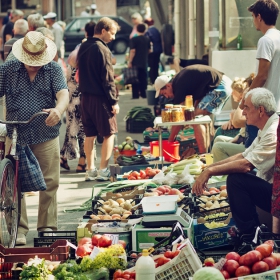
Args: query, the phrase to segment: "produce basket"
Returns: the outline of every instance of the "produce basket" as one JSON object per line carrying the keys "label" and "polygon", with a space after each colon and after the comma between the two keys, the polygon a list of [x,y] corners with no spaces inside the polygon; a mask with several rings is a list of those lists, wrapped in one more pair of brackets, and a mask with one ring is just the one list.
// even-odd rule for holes
{"label": "produce basket", "polygon": [[[73,244],[77,246],[77,232],[75,231],[57,231],[47,232],[41,231],[43,232],[39,232],[39,237],[35,237],[34,240],[34,247],[43,247],[50,246],[55,242],[58,240],[66,240]],[[72,247],[71,249],[70,247],[69,256],[71,259],[75,259],[75,251]]]}
{"label": "produce basket", "polygon": [[56,261],[67,261],[69,254],[69,247],[66,240],[58,240],[49,247],[44,247],[32,248],[34,247],[26,248],[6,248],[0,244],[0,279],[12,279],[12,268],[14,263],[22,262],[27,263],[29,259],[38,256],[38,258],[43,258],[47,260]]}

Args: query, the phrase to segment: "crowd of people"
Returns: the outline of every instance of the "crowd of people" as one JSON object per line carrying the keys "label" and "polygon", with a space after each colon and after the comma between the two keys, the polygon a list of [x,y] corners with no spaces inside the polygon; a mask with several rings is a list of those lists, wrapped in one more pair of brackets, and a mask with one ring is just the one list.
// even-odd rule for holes
{"label": "crowd of people", "polygon": [[[47,186],[46,191],[39,192],[39,201],[37,231],[57,231],[57,202],[56,193],[59,185],[60,167],[70,170],[67,160],[79,158],[76,172],[84,172],[86,181],[107,181],[110,177],[108,165],[113,150],[115,134],[118,130],[116,116],[120,110],[118,93],[114,80],[114,57],[106,44],[114,40],[119,28],[118,23],[107,17],[103,17],[97,22],[89,22],[85,27],[85,38],[68,57],[66,76],[59,62],[63,57],[63,25],[56,21],[57,15],[51,11],[43,17],[40,13],[30,14],[25,21],[22,11],[15,10],[10,13],[10,18],[1,30],[1,55],[4,62],[0,67],[0,97],[5,96],[6,120],[28,120],[35,112],[44,111],[49,115],[40,117],[31,125],[26,126],[20,125],[18,131],[18,143],[29,146],[38,161]],[[193,186],[193,192],[198,195],[202,194],[210,177],[216,175],[228,175],[227,186],[231,210],[238,229],[236,236],[238,242],[243,234],[251,234],[259,224],[256,205],[273,215],[273,234],[280,237],[280,201],[279,194],[280,168],[280,130],[278,113],[280,109],[280,89],[278,76],[280,71],[280,32],[274,27],[280,10],[275,0],[258,0],[247,9],[252,14],[254,26],[264,34],[259,40],[257,48],[257,72],[245,78],[238,78],[233,81],[223,73],[208,65],[196,64],[183,68],[172,78],[166,75],[159,75],[159,58],[162,51],[161,34],[155,27],[152,18],[144,19],[137,13],[131,16],[134,27],[130,37],[129,52],[127,67],[137,69],[138,83],[132,84],[132,99],[145,98],[148,78],[147,66],[149,65],[149,77],[156,90],[156,97],[160,96],[175,104],[183,104],[187,95],[193,95],[195,115],[204,115],[219,114],[231,94],[234,100],[239,103],[239,107],[231,113],[229,122],[223,125],[222,130],[236,129],[237,135],[229,139],[222,136],[217,137],[212,148],[214,162],[196,180]],[[22,197],[21,214],[16,245],[26,245],[26,235],[29,229],[26,209],[25,196]],[[193,125],[199,153],[206,153],[210,145],[204,125]],[[59,132],[62,116],[66,110],[66,133],[63,148],[59,148]],[[95,141],[98,136],[102,138],[100,166],[96,166],[96,148]],[[6,154],[11,144],[12,127],[7,125]],[[94,3],[80,15],[99,14]],[[173,142],[181,127],[175,125],[171,131],[169,140]]]}

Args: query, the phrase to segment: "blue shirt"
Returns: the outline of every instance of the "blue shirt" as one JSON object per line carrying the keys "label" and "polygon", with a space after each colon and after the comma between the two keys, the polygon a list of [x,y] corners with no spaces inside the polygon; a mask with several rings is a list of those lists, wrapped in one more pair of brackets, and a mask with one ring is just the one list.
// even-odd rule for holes
{"label": "blue shirt", "polygon": [[156,53],[162,53],[162,46],[161,35],[157,28],[153,26],[149,27],[145,34],[149,38],[153,45],[153,52]]}
{"label": "blue shirt", "polygon": [[[31,82],[27,71],[23,63],[18,60],[11,60],[0,66],[0,97],[6,95],[6,110],[7,108],[6,120],[10,121],[14,120],[15,121],[19,120],[22,121],[28,120],[32,115],[45,109],[54,108],[56,105],[56,93],[63,89],[67,89],[67,87],[61,67],[56,62],[52,61],[46,65],[42,66],[38,72],[33,82]],[[18,144],[38,144],[56,138],[59,134],[59,129],[61,125],[61,122],[52,127],[46,126],[45,122],[46,116],[42,115],[33,120],[29,125],[18,125]],[[8,138],[12,138],[13,125],[7,125]]]}

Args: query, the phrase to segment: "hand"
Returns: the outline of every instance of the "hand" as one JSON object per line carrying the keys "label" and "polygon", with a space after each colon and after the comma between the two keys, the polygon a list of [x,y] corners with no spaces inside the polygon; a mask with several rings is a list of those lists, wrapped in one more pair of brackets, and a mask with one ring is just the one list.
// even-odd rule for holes
{"label": "hand", "polygon": [[207,183],[209,179],[210,178],[209,173],[206,168],[205,172],[204,170],[195,181],[194,185],[193,183],[192,192],[195,193],[197,195],[202,195],[204,190],[208,189],[207,188]]}
{"label": "hand", "polygon": [[59,110],[55,108],[50,108],[52,109],[43,109],[42,111],[49,113],[49,115],[45,121],[46,125],[49,126],[54,126],[59,122],[61,118],[61,114]]}
{"label": "hand", "polygon": [[118,103],[114,105],[112,105],[112,112],[114,115],[118,114],[120,109]]}
{"label": "hand", "polygon": [[128,68],[132,68],[132,62],[128,62]]}
{"label": "hand", "polygon": [[224,130],[228,130],[233,129],[233,126],[230,119],[229,121],[222,125],[221,128]]}

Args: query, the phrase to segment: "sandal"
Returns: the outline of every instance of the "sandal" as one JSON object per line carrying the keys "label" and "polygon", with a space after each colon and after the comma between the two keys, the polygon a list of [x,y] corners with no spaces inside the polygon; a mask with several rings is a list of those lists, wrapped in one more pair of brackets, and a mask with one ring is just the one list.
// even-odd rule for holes
{"label": "sandal", "polygon": [[83,169],[76,169],[76,173],[82,173],[86,172],[86,164],[82,165],[83,164],[79,164],[77,165]]}
{"label": "sandal", "polygon": [[60,166],[65,169],[68,170],[70,170],[70,168],[67,162],[67,160],[65,160],[65,159],[61,157],[60,160],[63,162],[60,162]]}

